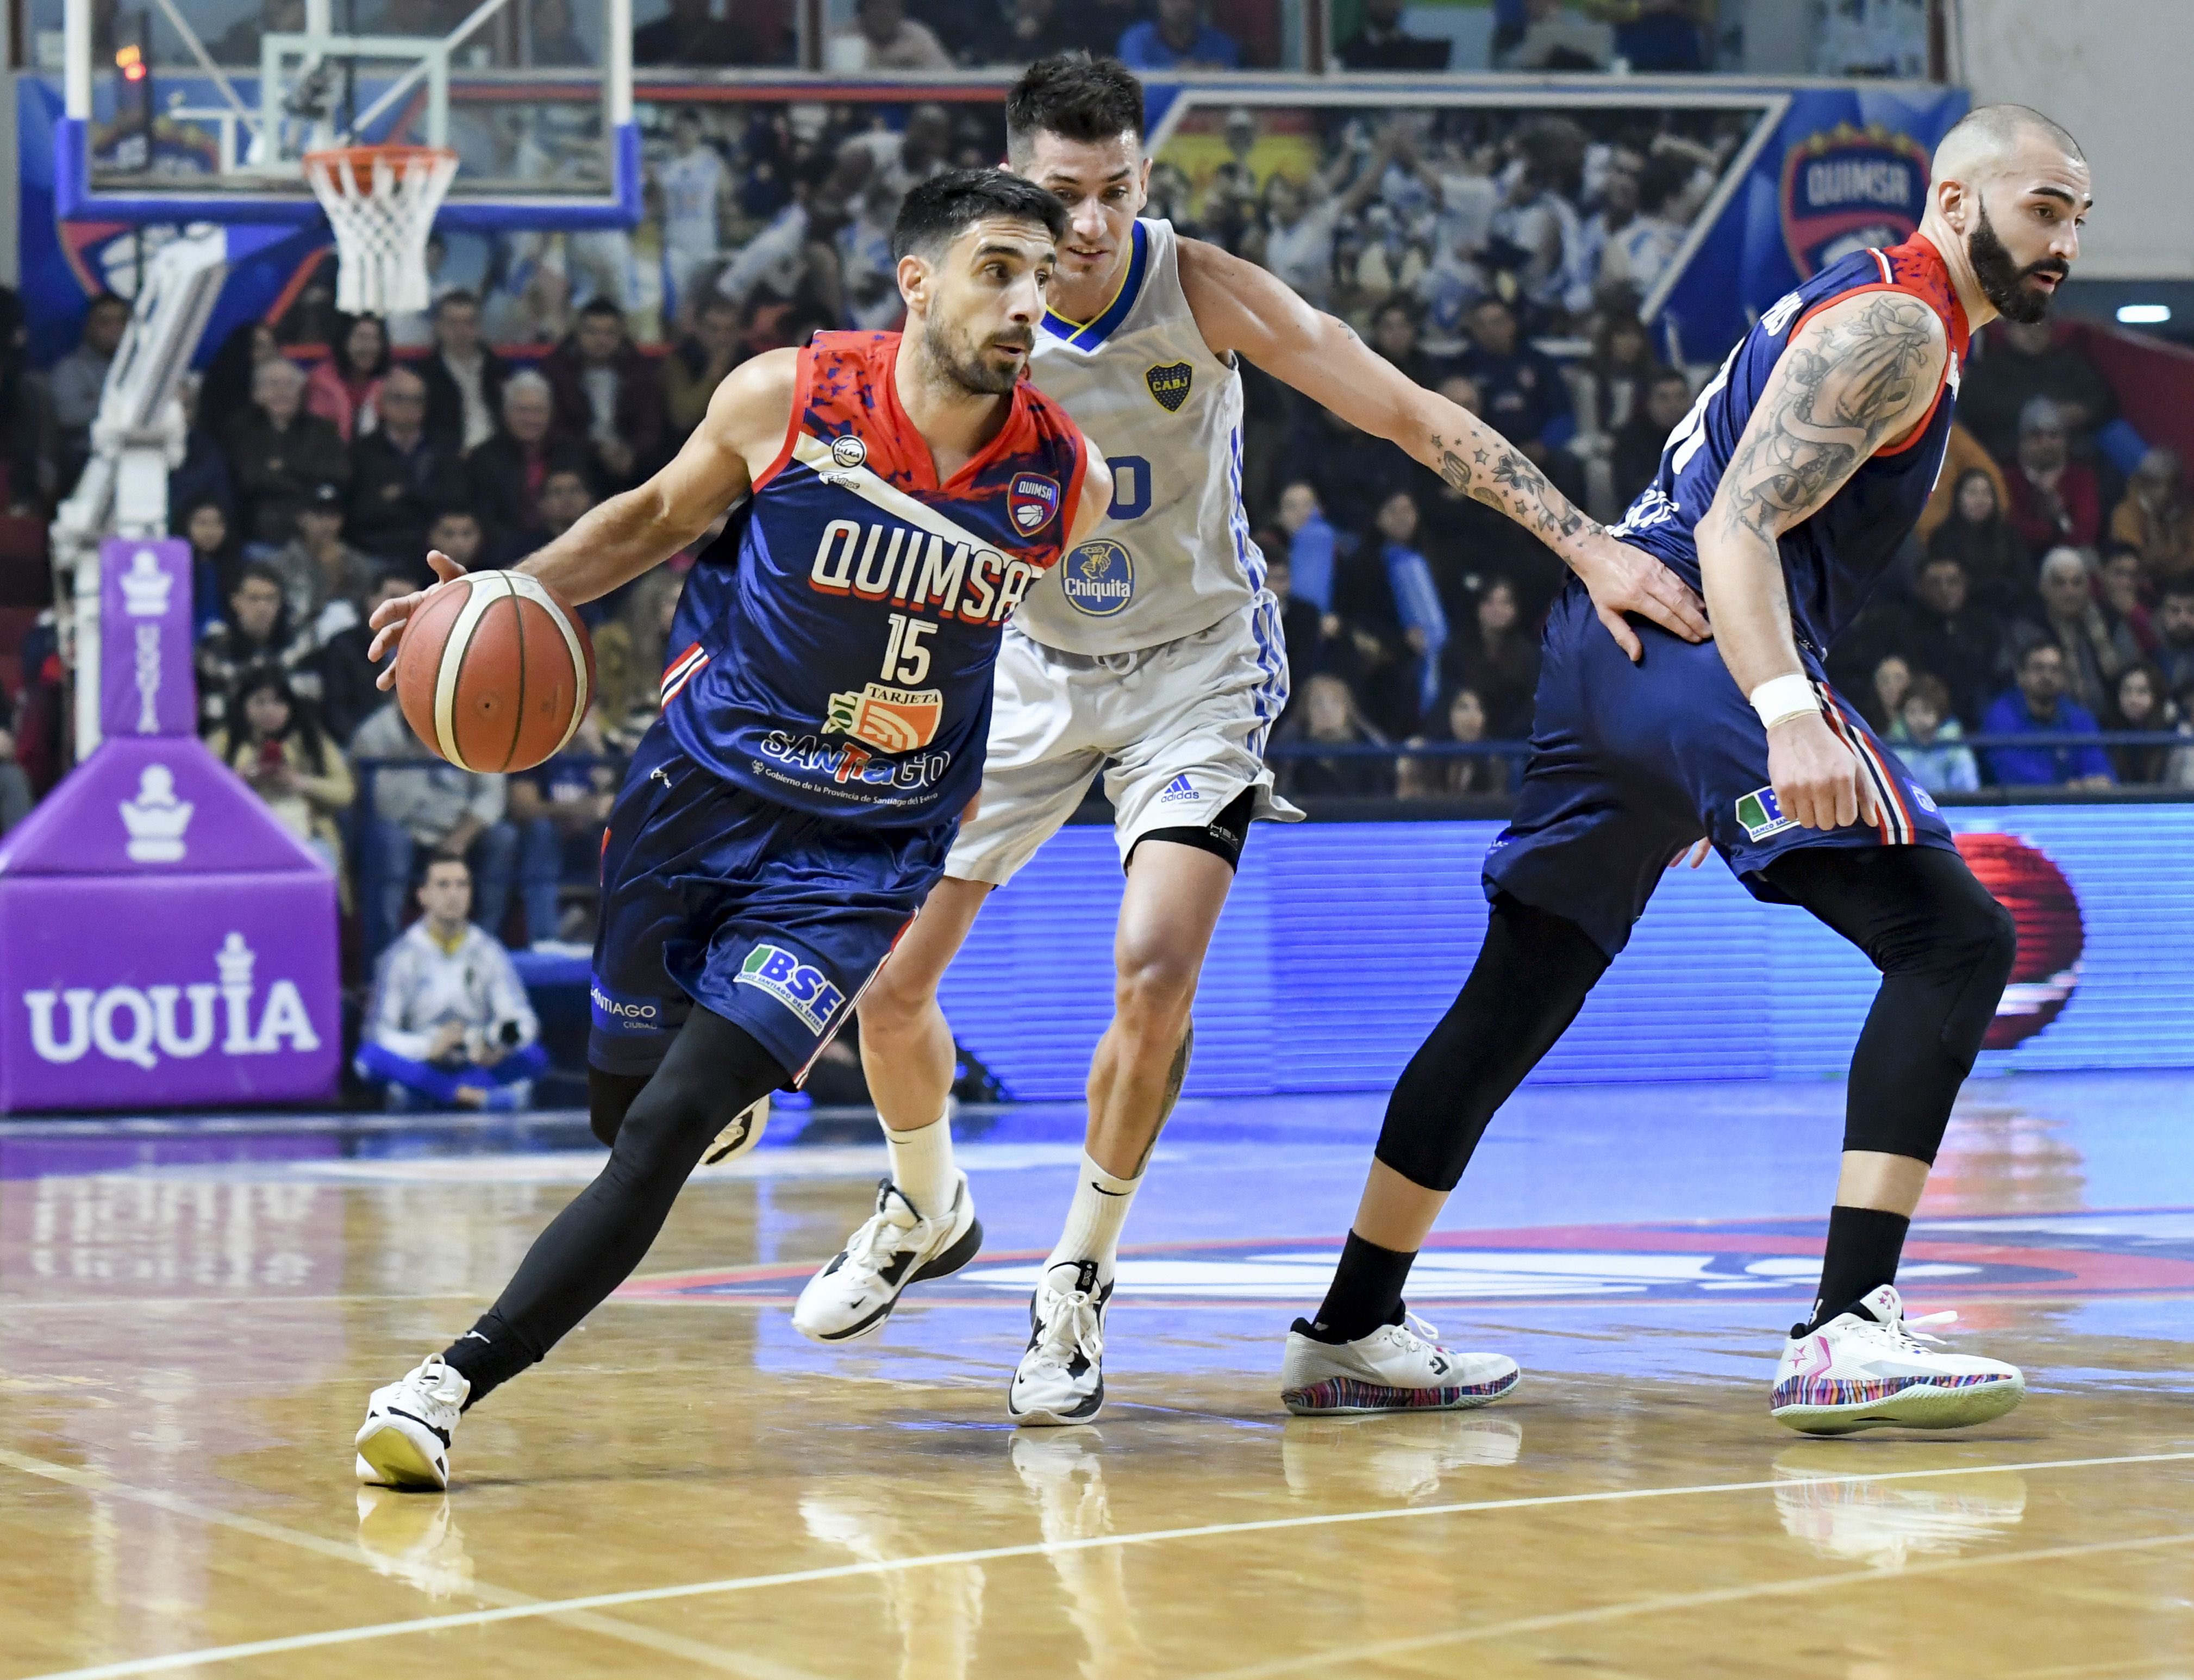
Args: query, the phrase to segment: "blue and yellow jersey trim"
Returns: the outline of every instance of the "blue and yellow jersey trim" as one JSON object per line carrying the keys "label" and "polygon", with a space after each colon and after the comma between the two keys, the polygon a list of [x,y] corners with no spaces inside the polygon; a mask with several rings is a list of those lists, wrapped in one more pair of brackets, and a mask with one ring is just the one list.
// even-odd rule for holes
{"label": "blue and yellow jersey trim", "polygon": [[1139,219],[1132,224],[1129,258],[1117,288],[1103,309],[1088,322],[1075,322],[1047,308],[1042,322],[1044,330],[1075,348],[1088,350],[1096,350],[1128,315],[1140,295],[1147,270],[1149,256],[1148,235],[1144,223]]}

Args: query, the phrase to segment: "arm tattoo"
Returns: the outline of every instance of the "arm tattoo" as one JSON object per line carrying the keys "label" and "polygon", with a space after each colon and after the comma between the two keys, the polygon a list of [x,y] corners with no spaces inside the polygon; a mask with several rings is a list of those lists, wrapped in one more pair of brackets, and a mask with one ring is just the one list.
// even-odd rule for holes
{"label": "arm tattoo", "polygon": [[1598,533],[1602,528],[1576,508],[1522,452],[1490,428],[1480,425],[1473,436],[1450,439],[1433,434],[1428,440],[1441,476],[1450,486],[1506,515],[1551,547],[1582,533]]}
{"label": "arm tattoo", "polygon": [[1817,337],[1794,342],[1788,348],[1723,480],[1720,497],[1725,517],[1772,544],[1782,532],[1816,513],[1892,434],[1938,371],[1940,331],[1932,309],[1905,294],[1885,291]]}

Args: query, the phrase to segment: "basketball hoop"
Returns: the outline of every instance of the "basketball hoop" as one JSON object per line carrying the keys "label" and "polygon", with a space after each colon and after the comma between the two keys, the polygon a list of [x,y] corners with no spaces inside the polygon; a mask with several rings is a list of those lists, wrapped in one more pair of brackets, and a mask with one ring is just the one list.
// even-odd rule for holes
{"label": "basketball hoop", "polygon": [[346,313],[381,314],[424,310],[430,300],[425,250],[434,218],[457,169],[457,153],[444,147],[384,143],[308,152],[303,158],[304,171],[334,231],[340,262],[336,307]]}

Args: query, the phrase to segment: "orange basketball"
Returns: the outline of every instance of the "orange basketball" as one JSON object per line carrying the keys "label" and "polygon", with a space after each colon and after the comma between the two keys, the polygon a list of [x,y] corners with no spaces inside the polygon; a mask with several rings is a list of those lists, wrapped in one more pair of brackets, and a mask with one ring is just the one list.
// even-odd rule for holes
{"label": "orange basketball", "polygon": [[594,658],[586,627],[572,610],[534,577],[514,571],[471,573],[437,590],[408,621],[398,650],[395,687],[399,705],[414,733],[439,756],[464,770],[491,773],[526,771],[553,757],[568,743],[589,707],[594,683]]}

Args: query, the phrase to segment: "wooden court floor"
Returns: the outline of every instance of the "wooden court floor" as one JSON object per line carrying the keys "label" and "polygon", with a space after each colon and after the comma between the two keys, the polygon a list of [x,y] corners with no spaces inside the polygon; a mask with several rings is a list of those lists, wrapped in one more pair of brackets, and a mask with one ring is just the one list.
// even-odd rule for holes
{"label": "wooden court floor", "polygon": [[1953,1132],[1910,1293],[1958,1307],[1974,1345],[2028,1366],[2035,1392],[2008,1419],[1966,1435],[1806,1441],[1767,1419],[1765,1393],[1835,1130],[1824,1088],[1665,1102],[1680,1147],[1649,1165],[1613,1147],[1640,1123],[1636,1093],[1532,1095],[1437,1251],[1448,1300],[1417,1303],[1456,1339],[1515,1351],[1527,1373],[1519,1395],[1476,1413],[1291,1421],[1276,1399],[1278,1342],[1343,1229],[1376,1103],[1290,1109],[1259,1142],[1220,1104],[1182,1115],[1156,1165],[1109,1330],[1110,1407],[1094,1428],[1014,1432],[1002,1392],[1023,1332],[1024,1274],[1065,1199],[1065,1133],[1003,1127],[968,1148],[991,1241],[972,1274],[853,1349],[810,1349],[784,1324],[785,1301],[866,1204],[872,1151],[784,1149],[690,1188],[635,1290],[466,1420],[445,1498],[358,1490],[347,1446],[367,1392],[468,1323],[591,1161],[457,1141],[290,1141],[173,1159],[0,1147],[0,1675],[500,1676],[1003,1677],[1498,1676],[2194,1677],[2194,1158],[2172,1089],[2033,1080],[1967,1107]]}

